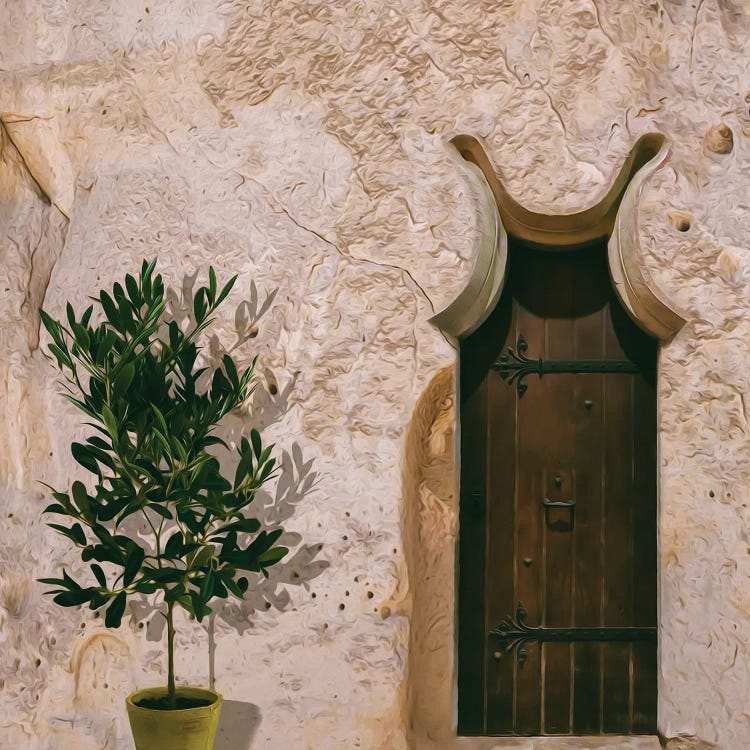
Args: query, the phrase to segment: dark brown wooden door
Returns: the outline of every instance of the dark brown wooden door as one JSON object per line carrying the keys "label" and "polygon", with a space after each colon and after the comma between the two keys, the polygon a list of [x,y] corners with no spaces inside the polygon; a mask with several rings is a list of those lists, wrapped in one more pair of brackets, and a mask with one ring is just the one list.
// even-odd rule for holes
{"label": "dark brown wooden door", "polygon": [[608,274],[605,243],[575,252],[542,252],[511,242],[509,279],[501,301],[489,319],[461,345],[461,465],[459,625],[459,733],[468,735],[647,734],[656,732],[656,461],[655,344],[629,320],[613,293]]}

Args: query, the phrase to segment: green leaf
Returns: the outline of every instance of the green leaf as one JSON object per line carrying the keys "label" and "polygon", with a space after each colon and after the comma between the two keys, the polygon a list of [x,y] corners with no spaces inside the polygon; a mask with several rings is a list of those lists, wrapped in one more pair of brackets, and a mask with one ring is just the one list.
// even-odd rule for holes
{"label": "green leaf", "polygon": [[121,325],[119,311],[114,301],[106,291],[101,291],[100,293],[99,300],[108,322],[117,330],[123,332],[123,329]]}
{"label": "green leaf", "polygon": [[149,503],[147,507],[151,510],[156,513],[160,516],[168,520],[173,520],[173,517],[170,511],[164,506],[158,503]]}
{"label": "green leaf", "polygon": [[237,583],[234,579],[233,575],[229,574],[230,575],[222,576],[222,580],[227,589],[238,598],[242,598],[243,594]]}
{"label": "green leaf", "polygon": [[88,326],[93,311],[93,307],[91,304],[84,312],[81,318],[81,324],[84,326]]}
{"label": "green leaf", "polygon": [[213,588],[213,570],[209,568],[200,585],[200,597],[205,603],[210,598]]}
{"label": "green leaf", "polygon": [[82,546],[86,544],[85,534],[80,524],[76,523],[70,528],[57,524],[48,523],[48,526],[68,538],[76,544]]}
{"label": "green leaf", "polygon": [[239,276],[235,275],[229,281],[223,288],[219,295],[219,296],[215,303],[214,307],[218,307],[218,306],[226,297],[229,293],[233,287],[238,277]]}
{"label": "green leaf", "polygon": [[195,591],[190,591],[190,598],[192,603],[195,616],[200,623],[206,615],[211,613],[211,611],[202,600],[199,593]]}
{"label": "green leaf", "polygon": [[143,301],[140,294],[136,280],[131,274],[127,274],[125,278],[125,283],[128,294],[135,307],[140,307]]}
{"label": "green leaf", "polygon": [[262,451],[262,443],[261,438],[259,432],[255,429],[251,429],[250,435],[252,443],[253,448],[256,458],[260,456]]}
{"label": "green leaf", "polygon": [[120,369],[113,381],[113,388],[115,396],[122,396],[126,394],[134,378],[135,372],[135,366],[131,363],[125,363]]}
{"label": "green leaf", "polygon": [[156,264],[156,257],[147,264],[144,259],[141,272],[141,282],[144,296],[147,298],[151,297],[152,284],[151,281],[152,274]]}
{"label": "green leaf", "polygon": [[216,294],[216,290],[217,286],[215,270],[212,266],[209,266],[209,301],[213,304]]}
{"label": "green leaf", "polygon": [[108,628],[116,628],[120,626],[126,605],[126,593],[121,591],[114,599],[107,609],[105,617],[105,626]]}
{"label": "green leaf", "polygon": [[74,441],[71,446],[71,452],[76,462],[89,471],[101,477],[101,471],[97,462],[93,457],[88,447]]}
{"label": "green leaf", "polygon": [[252,452],[250,450],[242,456],[237,467],[234,480],[234,488],[237,489],[243,481],[252,470]]}
{"label": "green leaf", "polygon": [[269,550],[260,556],[259,561],[262,567],[269,567],[274,565],[287,555],[289,551],[288,548],[279,546],[280,547],[275,547]]}
{"label": "green leaf", "polygon": [[240,384],[235,364],[232,358],[227,354],[225,354],[222,359],[225,371],[229,380],[236,391],[240,391]]}
{"label": "green leaf", "polygon": [[89,609],[94,610],[98,609],[103,606],[107,602],[109,597],[101,591],[94,590],[92,593],[91,598],[89,605]]}
{"label": "green leaf", "polygon": [[206,565],[213,557],[215,553],[215,549],[213,545],[207,545],[202,548],[193,561],[191,567],[194,569],[199,569]]}
{"label": "green leaf", "polygon": [[56,343],[61,343],[62,339],[60,333],[60,326],[58,322],[53,319],[50,315],[41,308],[40,307],[39,312],[41,321],[47,331]]}
{"label": "green leaf", "polygon": [[119,432],[117,420],[109,407],[105,404],[102,404],[102,414],[101,412],[102,419],[113,442],[115,446]]}
{"label": "green leaf", "polygon": [[200,323],[205,320],[206,312],[205,296],[206,292],[206,288],[200,288],[195,296],[193,306],[194,315],[197,323]]}
{"label": "green leaf", "polygon": [[72,329],[76,342],[83,351],[88,351],[90,344],[90,339],[89,334],[85,327],[78,323],[72,323]]}
{"label": "green leaf", "polygon": [[110,443],[102,439],[97,436],[92,436],[87,438],[87,442],[92,445],[104,451],[111,451],[112,447]]}
{"label": "green leaf", "polygon": [[269,479],[272,471],[275,465],[275,459],[270,459],[265,465],[262,470],[259,479],[260,483],[262,483]]}
{"label": "green leaf", "polygon": [[95,589],[88,588],[86,589],[79,589],[70,591],[62,592],[53,597],[53,601],[57,604],[64,607],[76,606],[88,602],[96,591]]}
{"label": "green leaf", "polygon": [[102,568],[98,564],[94,563],[90,566],[96,578],[101,587],[106,588],[107,586],[107,582],[106,577]]}
{"label": "green leaf", "polygon": [[170,537],[165,546],[163,554],[166,557],[172,559],[179,559],[183,544],[183,532],[177,531]]}
{"label": "green leaf", "polygon": [[87,518],[89,514],[90,508],[89,496],[83,483],[79,481],[75,481],[72,486],[72,492],[75,503],[84,518]]}
{"label": "green leaf", "polygon": [[61,370],[63,366],[72,367],[72,362],[67,352],[55,343],[48,344],[48,348],[53,354]]}
{"label": "green leaf", "polygon": [[178,603],[191,615],[195,616],[195,612],[193,606],[191,596],[186,594],[181,596],[177,599]]}
{"label": "green leaf", "polygon": [[126,553],[126,560],[123,578],[123,585],[127,587],[132,582],[139,571],[145,557],[145,553],[143,549],[134,543]]}
{"label": "green leaf", "polygon": [[109,547],[101,544],[99,545],[94,545],[90,550],[91,557],[99,562],[107,562],[122,566],[124,562],[124,555],[117,547]]}
{"label": "green leaf", "polygon": [[215,533],[219,534],[231,531],[236,531],[248,533],[254,533],[260,529],[261,524],[256,518],[242,518],[218,529]]}

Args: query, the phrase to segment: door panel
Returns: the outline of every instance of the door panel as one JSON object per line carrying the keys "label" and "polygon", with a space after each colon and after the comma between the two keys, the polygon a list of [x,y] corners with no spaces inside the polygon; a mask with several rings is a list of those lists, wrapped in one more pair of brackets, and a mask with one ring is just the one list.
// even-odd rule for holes
{"label": "door panel", "polygon": [[511,243],[509,281],[498,307],[478,331],[461,344],[461,427],[462,472],[459,598],[459,733],[480,735],[646,733],[655,731],[656,693],[656,487],[655,346],[624,314],[609,285],[605,244],[575,253],[548,253]]}

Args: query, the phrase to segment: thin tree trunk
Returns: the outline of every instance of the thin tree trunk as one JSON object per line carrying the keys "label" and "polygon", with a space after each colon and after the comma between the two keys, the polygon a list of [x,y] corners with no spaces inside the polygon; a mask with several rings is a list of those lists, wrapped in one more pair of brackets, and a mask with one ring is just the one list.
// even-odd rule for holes
{"label": "thin tree trunk", "polygon": [[209,687],[211,690],[215,690],[215,655],[216,651],[215,632],[215,621],[216,613],[214,612],[209,616],[207,629],[208,637],[209,672]]}
{"label": "thin tree trunk", "polygon": [[168,602],[167,623],[168,649],[168,703],[173,709],[176,705],[176,697],[174,668],[174,637],[175,633],[173,621],[173,611],[174,601]]}

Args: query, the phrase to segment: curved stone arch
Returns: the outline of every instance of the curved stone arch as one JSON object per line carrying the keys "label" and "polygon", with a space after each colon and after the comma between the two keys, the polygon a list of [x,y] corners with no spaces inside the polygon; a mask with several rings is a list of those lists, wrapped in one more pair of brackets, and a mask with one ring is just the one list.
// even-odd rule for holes
{"label": "curved stone arch", "polygon": [[555,215],[530,211],[517,202],[504,187],[480,142],[471,135],[458,135],[450,141],[466,162],[477,181],[483,212],[480,242],[474,267],[465,287],[448,306],[430,320],[434,325],[459,340],[477,329],[496,306],[506,279],[508,232],[529,244],[543,246],[547,250],[565,250],[586,245],[609,235],[608,256],[611,279],[620,301],[636,323],[654,338],[664,341],[674,336],[686,322],[685,318],[666,298],[656,285],[641,261],[637,219],[638,201],[645,183],[669,159],[670,149],[667,139],[662,134],[652,133],[641,136],[634,145],[608,191],[596,204],[576,213]]}

